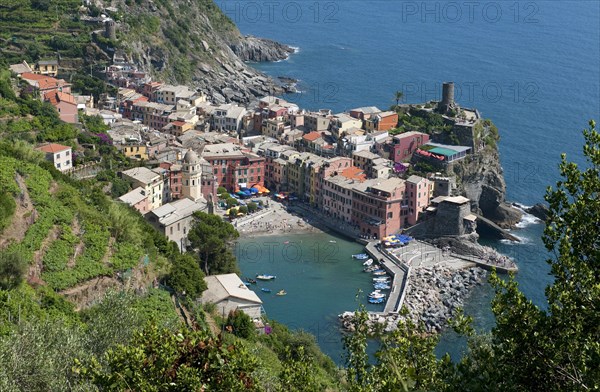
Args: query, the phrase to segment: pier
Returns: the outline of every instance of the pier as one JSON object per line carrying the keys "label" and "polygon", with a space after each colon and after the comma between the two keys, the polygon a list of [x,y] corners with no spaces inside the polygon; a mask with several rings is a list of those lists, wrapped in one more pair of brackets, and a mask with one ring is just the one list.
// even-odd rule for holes
{"label": "pier", "polygon": [[395,256],[385,250],[381,250],[375,245],[380,241],[371,241],[366,246],[367,253],[385,269],[392,277],[392,287],[388,296],[383,314],[397,313],[401,310],[405,296],[408,280],[410,273],[410,267],[405,265]]}

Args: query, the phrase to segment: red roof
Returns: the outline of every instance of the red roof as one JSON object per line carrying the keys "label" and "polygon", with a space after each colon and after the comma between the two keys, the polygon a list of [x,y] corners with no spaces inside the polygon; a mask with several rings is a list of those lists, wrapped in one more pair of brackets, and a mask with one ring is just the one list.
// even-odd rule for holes
{"label": "red roof", "polygon": [[71,149],[71,147],[53,143],[45,145],[44,145],[37,148],[38,150],[49,153],[56,153]]}
{"label": "red roof", "polygon": [[186,123],[182,121],[174,121],[172,124],[175,126],[180,127],[184,126]]}
{"label": "red roof", "polygon": [[32,73],[27,72],[20,75],[24,79],[31,81],[37,82],[38,87],[40,90],[44,90],[58,87],[63,86],[69,84],[65,80],[61,79],[57,79],[44,75],[40,75]]}
{"label": "red roof", "polygon": [[313,131],[303,136],[303,140],[304,139],[311,142],[316,140],[322,136],[319,132]]}
{"label": "red roof", "polygon": [[71,104],[76,105],[75,97],[69,94],[56,91],[52,91],[45,94],[44,95],[45,100],[49,101],[53,106],[55,106],[60,102],[65,102]]}
{"label": "red roof", "polygon": [[341,174],[344,177],[348,179],[355,180],[362,182],[366,180],[366,176],[363,171],[363,170],[355,166],[351,166],[343,170]]}

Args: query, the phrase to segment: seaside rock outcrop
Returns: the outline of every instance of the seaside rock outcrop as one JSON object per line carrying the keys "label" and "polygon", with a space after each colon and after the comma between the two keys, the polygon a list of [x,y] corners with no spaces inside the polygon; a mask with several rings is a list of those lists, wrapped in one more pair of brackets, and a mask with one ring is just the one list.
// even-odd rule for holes
{"label": "seaside rock outcrop", "polygon": [[451,168],[457,179],[457,192],[464,195],[471,200],[472,210],[489,219],[502,228],[512,228],[522,219],[522,212],[505,202],[506,186],[497,148],[492,146],[482,149],[466,159],[456,162]]}
{"label": "seaside rock outcrop", "polygon": [[546,221],[548,218],[549,210],[547,205],[540,203],[538,203],[533,206],[524,210],[530,214],[543,221]]}
{"label": "seaside rock outcrop", "polygon": [[230,47],[233,51],[242,61],[259,62],[273,62],[287,59],[290,54],[294,53],[294,49],[288,46],[272,40],[249,35],[230,44]]}

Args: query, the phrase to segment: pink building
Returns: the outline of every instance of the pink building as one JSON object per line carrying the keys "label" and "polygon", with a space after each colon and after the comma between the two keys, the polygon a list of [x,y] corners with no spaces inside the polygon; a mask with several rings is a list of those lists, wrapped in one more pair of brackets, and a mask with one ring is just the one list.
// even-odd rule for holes
{"label": "pink building", "polygon": [[397,163],[409,160],[418,147],[429,142],[429,135],[420,132],[413,131],[409,132],[403,133],[394,136],[391,148],[392,149],[390,159]]}
{"label": "pink building", "polygon": [[356,185],[353,190],[352,207],[352,222],[360,228],[361,234],[380,239],[398,232],[402,226],[401,212],[404,199],[406,186],[404,180],[397,178],[392,178],[384,180],[376,179],[368,180],[363,183]]}
{"label": "pink building", "polygon": [[353,196],[353,190],[356,185],[366,181],[366,176],[362,170],[356,167],[351,166],[338,174],[324,178],[322,185],[322,201],[320,205],[325,214],[344,221],[350,223],[352,222]]}
{"label": "pink building", "polygon": [[161,162],[159,166],[167,171],[164,174],[166,178],[169,191],[169,196],[167,200],[176,200],[181,198],[182,184],[182,167],[178,164],[174,164],[170,162]]}
{"label": "pink building", "polygon": [[420,176],[412,175],[406,181],[406,196],[408,213],[404,218],[404,226],[410,225],[411,226],[417,223],[421,213],[423,213],[429,204],[433,193],[433,185],[434,183]]}
{"label": "pink building", "polygon": [[324,180],[330,177],[339,175],[345,170],[352,167],[352,159],[347,157],[334,157],[326,160],[319,168],[319,172],[314,185],[317,205],[322,205],[322,201],[323,185]]}
{"label": "pink building", "polygon": [[59,116],[62,121],[69,123],[78,123],[78,113],[77,104],[75,98],[71,95],[67,93],[60,92],[55,90],[44,94],[44,100],[49,102],[59,112]]}

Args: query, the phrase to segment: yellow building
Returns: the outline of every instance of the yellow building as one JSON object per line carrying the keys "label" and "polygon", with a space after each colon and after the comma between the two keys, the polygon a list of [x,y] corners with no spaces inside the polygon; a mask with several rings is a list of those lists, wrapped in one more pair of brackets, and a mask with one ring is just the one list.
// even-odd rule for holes
{"label": "yellow building", "polygon": [[148,160],[149,158],[147,148],[147,146],[143,144],[139,144],[135,143],[136,144],[130,144],[118,145],[117,147],[126,157],[134,159],[140,159]]}

